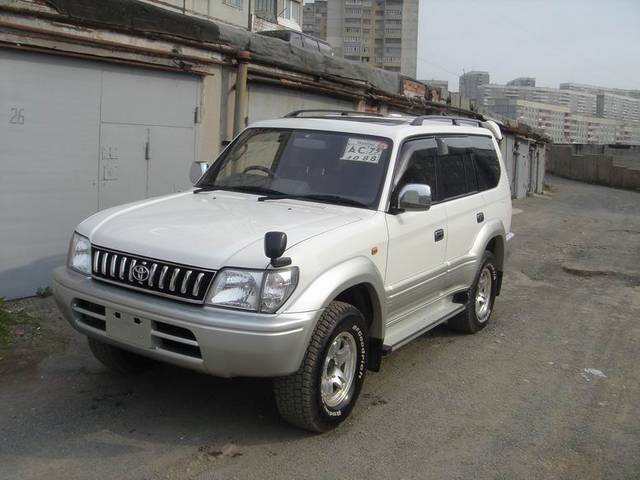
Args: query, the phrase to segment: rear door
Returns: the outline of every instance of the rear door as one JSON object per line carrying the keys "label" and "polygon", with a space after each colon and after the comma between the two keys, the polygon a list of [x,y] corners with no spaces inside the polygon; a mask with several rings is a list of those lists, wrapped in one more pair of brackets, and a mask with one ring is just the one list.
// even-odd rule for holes
{"label": "rear door", "polygon": [[476,269],[475,257],[471,255],[471,250],[485,219],[485,200],[479,188],[475,162],[477,140],[484,137],[459,135],[438,137],[438,188],[441,200],[446,212],[448,226],[445,258],[449,270],[445,288],[450,291],[466,288],[472,283]]}

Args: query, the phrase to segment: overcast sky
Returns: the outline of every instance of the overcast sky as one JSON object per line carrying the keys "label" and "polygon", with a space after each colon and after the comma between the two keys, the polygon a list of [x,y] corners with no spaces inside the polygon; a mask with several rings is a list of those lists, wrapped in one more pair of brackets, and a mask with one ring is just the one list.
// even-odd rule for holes
{"label": "overcast sky", "polygon": [[556,87],[562,82],[584,83],[612,87],[640,89],[640,0],[420,0],[420,18],[418,44],[418,79],[448,79],[450,91],[458,91],[458,76],[465,70],[487,70],[490,74],[492,83],[502,83],[520,76],[537,77],[537,85]]}

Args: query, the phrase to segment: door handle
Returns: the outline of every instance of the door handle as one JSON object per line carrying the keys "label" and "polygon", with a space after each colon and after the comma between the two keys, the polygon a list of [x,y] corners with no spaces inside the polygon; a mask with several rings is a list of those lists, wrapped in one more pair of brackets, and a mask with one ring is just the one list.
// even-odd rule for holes
{"label": "door handle", "polygon": [[476,216],[477,220],[477,223],[482,223],[484,220],[484,213],[482,212],[478,212]]}
{"label": "door handle", "polygon": [[435,242],[437,242],[443,240],[444,236],[444,230],[442,229],[437,229],[434,233],[434,238]]}

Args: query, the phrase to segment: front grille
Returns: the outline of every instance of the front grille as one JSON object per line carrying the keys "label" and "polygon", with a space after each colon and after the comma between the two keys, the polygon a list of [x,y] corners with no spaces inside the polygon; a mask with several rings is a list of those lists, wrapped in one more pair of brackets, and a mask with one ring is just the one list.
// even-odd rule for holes
{"label": "front grille", "polygon": [[215,271],[202,269],[129,254],[100,247],[92,246],[92,266],[93,278],[125,287],[193,303],[203,303],[208,288],[215,274]]}

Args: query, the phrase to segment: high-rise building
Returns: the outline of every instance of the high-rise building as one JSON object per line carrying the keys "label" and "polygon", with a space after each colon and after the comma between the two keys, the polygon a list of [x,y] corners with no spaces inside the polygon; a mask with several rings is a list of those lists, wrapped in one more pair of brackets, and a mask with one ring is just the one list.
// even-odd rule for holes
{"label": "high-rise building", "polygon": [[506,86],[518,86],[535,87],[536,85],[536,79],[532,77],[519,77],[517,78],[507,82]]}
{"label": "high-rise building", "polygon": [[459,77],[459,93],[473,102],[481,104],[482,96],[480,89],[481,86],[489,84],[490,80],[489,72],[484,71],[473,71],[465,73]]}
{"label": "high-rise building", "polygon": [[417,35],[419,0],[321,0],[314,2],[321,4],[313,8],[305,6],[304,14],[311,16],[303,18],[303,31],[328,41],[334,49],[335,54],[350,60],[367,63],[387,70],[400,72],[415,79],[417,67]]}
{"label": "high-rise building", "polygon": [[303,10],[303,23],[302,28],[303,32],[320,39],[326,39],[327,35],[327,0],[317,0],[314,2],[305,4]]}

